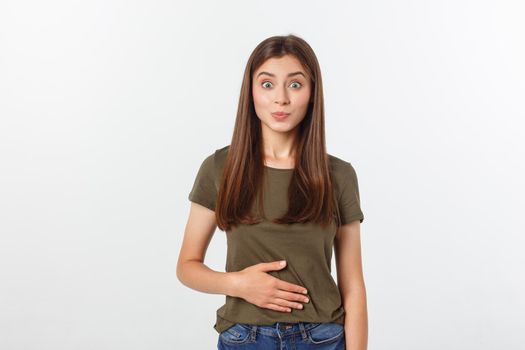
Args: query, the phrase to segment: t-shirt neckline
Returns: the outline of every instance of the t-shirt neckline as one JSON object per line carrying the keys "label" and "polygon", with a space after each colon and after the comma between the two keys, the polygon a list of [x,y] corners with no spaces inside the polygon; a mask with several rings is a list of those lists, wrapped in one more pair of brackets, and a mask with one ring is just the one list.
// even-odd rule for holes
{"label": "t-shirt neckline", "polygon": [[263,166],[268,169],[273,171],[288,172],[292,171],[296,168],[276,168],[265,165]]}

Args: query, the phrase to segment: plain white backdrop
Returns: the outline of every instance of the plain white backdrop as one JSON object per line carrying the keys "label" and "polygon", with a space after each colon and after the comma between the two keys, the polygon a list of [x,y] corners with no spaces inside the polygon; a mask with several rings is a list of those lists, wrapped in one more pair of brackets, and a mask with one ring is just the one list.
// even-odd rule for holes
{"label": "plain white backdrop", "polygon": [[[525,106],[525,5],[519,0],[363,1],[359,2],[265,1],[7,1],[0,3],[0,348],[4,350],[215,349],[218,334],[213,328],[216,310],[224,303],[224,296],[201,293],[187,288],[177,280],[175,268],[190,205],[187,197],[201,161],[210,153],[230,143],[243,73],[248,56],[258,43],[269,36],[293,33],[308,41],[319,58],[324,84],[328,152],[352,163],[357,171],[365,221],[361,224],[363,260],[369,307],[369,349],[524,349],[525,298],[524,250]],[[216,230],[205,263],[215,270],[224,271],[226,242],[224,232]]]}

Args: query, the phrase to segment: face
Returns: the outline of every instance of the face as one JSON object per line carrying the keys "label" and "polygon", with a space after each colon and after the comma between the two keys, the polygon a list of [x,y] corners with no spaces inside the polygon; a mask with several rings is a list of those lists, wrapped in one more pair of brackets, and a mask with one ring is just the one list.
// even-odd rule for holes
{"label": "face", "polygon": [[[270,58],[261,65],[254,74],[252,78],[252,88],[255,111],[261,122],[261,127],[277,132],[291,132],[304,118],[308,108],[311,92],[311,83],[305,71],[298,60],[294,56],[286,55],[280,58]],[[274,114],[278,112],[286,113],[284,115]]]}

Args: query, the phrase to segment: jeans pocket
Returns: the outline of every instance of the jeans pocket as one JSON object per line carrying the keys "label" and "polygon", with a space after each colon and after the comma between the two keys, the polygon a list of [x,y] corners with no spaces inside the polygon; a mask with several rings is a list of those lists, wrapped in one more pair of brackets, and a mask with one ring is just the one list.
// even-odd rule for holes
{"label": "jeans pocket", "polygon": [[250,335],[252,330],[247,326],[239,323],[235,323],[234,325],[220,333],[219,337],[221,341],[226,344],[233,345],[238,345],[245,344],[251,342]]}
{"label": "jeans pocket", "polygon": [[330,322],[326,323],[322,323],[315,327],[309,329],[307,333],[308,337],[308,341],[314,344],[322,344],[327,343],[334,342],[338,340],[344,336],[344,326],[338,323],[334,322]]}

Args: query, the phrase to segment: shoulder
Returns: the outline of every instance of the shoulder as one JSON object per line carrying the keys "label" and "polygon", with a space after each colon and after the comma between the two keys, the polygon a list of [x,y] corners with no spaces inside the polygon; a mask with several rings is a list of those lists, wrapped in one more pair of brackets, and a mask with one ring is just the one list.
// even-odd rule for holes
{"label": "shoulder", "polygon": [[225,163],[230,145],[227,145],[221,148],[217,149],[216,149],[213,155],[215,166],[216,171],[218,172],[222,171],[223,168]]}
{"label": "shoulder", "polygon": [[206,156],[203,160],[201,166],[202,167],[206,169],[211,170],[217,166],[219,164],[225,160],[229,146],[229,145],[215,150],[211,153],[207,155]]}
{"label": "shoulder", "polygon": [[345,188],[357,186],[357,177],[356,172],[352,163],[339,157],[333,156],[335,155],[328,154],[329,165],[334,187],[335,187],[336,193],[341,193]]}
{"label": "shoulder", "polygon": [[225,160],[228,153],[228,151],[230,147],[230,145],[227,145],[223,147],[215,150],[214,155],[216,159],[216,160],[220,162]]}
{"label": "shoulder", "polygon": [[343,159],[330,154],[328,154],[329,165],[331,170],[335,177],[346,177],[350,175],[354,175],[355,177],[355,170],[351,162],[349,161],[343,160]]}
{"label": "shoulder", "polygon": [[205,176],[211,178],[215,178],[217,173],[222,169],[226,159],[228,148],[229,150],[229,145],[215,150],[206,156],[201,163],[200,167],[199,172],[201,176]]}

